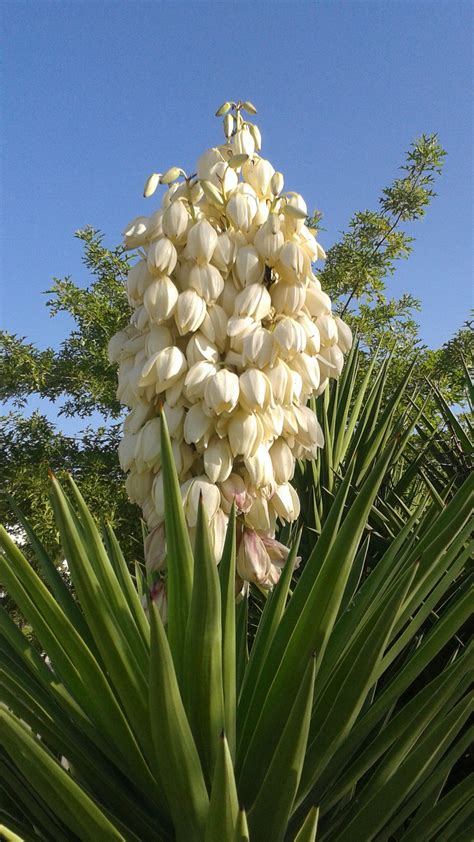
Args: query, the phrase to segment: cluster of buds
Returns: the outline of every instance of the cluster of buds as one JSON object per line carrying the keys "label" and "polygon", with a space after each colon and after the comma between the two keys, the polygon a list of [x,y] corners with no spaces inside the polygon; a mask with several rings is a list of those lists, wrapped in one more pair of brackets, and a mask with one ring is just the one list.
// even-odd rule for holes
{"label": "cluster of buds", "polygon": [[165,565],[164,507],[160,449],[160,413],[164,412],[171,437],[186,519],[191,535],[195,529],[199,502],[202,498],[217,562],[221,556],[230,509],[235,502],[239,525],[238,576],[243,581],[270,588],[277,580],[289,550],[274,539],[278,521],[291,522],[299,516],[300,502],[291,482],[297,460],[313,459],[324,444],[322,430],[307,401],[325,390],[330,377],[338,378],[352,341],[350,328],[331,313],[331,304],[311,266],[326,255],[305,223],[308,209],[300,194],[284,191],[284,178],[260,153],[262,136],[245,115],[257,113],[251,102],[225,103],[216,114],[224,117],[225,144],[206,151],[198,161],[196,173],[189,176],[179,167],[149,176],[143,195],[152,196],[160,183],[168,186],[159,208],[151,216],[135,218],[124,231],[125,247],[137,251],[139,258],[127,277],[128,300],[133,310],[129,326],[110,339],[109,360],[119,363],[118,399],[130,409],[118,453],[125,472],[129,498],[141,506],[150,531],[147,542],[147,563],[157,570]]}

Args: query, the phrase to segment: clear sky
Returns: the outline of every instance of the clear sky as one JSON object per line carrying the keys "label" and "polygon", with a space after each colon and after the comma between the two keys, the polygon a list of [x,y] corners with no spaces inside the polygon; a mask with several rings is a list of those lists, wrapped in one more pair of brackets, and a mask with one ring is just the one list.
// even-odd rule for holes
{"label": "clear sky", "polygon": [[224,99],[248,98],[257,105],[264,144],[262,153],[284,172],[287,188],[303,192],[309,207],[323,209],[326,230],[320,239],[326,248],[336,240],[354,211],[375,207],[381,190],[396,174],[411,141],[422,133],[436,132],[448,153],[445,171],[437,187],[438,196],[424,220],[413,226],[415,253],[400,266],[389,285],[395,295],[407,291],[422,299],[421,337],[434,348],[449,338],[467,317],[471,300],[472,264],[472,3],[458,0],[328,0],[324,2],[141,2],[137,0],[61,0],[5,0],[1,3],[3,68],[2,101],[2,325],[42,346],[58,343],[68,329],[65,317],[48,318],[43,294],[53,277],[71,276],[85,285],[89,279],[81,265],[81,246],[72,233],[88,223],[104,231],[109,246],[117,243],[125,223],[134,215],[153,212],[153,201],[140,198],[146,175],[176,164],[190,169],[201,151],[221,141],[221,125],[212,115]]}

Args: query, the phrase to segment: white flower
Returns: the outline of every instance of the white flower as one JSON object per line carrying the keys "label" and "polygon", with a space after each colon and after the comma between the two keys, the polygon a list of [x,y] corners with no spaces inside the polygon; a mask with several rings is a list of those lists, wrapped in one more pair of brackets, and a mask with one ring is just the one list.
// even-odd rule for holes
{"label": "white flower", "polygon": [[210,264],[197,264],[190,269],[188,281],[190,286],[196,290],[199,294],[208,304],[213,303],[218,299],[224,288],[224,281],[218,269]]}
{"label": "white flower", "polygon": [[153,280],[144,293],[143,303],[146,311],[151,321],[159,325],[163,322],[167,321],[172,315],[175,309],[179,294],[176,287],[169,277],[163,275],[163,277]]}
{"label": "white flower", "polygon": [[338,337],[337,343],[340,349],[344,353],[348,353],[351,349],[353,341],[352,332],[349,326],[339,317],[335,317],[335,321],[337,329],[337,333]]}
{"label": "white flower", "polygon": [[274,349],[275,356],[281,355],[285,360],[291,357],[296,353],[300,353],[305,349],[306,343],[306,334],[300,324],[293,319],[288,317],[283,317],[278,323],[273,333]]}
{"label": "white flower", "polygon": [[189,229],[187,239],[187,251],[190,256],[199,263],[208,264],[211,259],[217,244],[218,238],[217,234],[215,230],[205,218],[196,223]]}
{"label": "white flower", "polygon": [[255,141],[251,133],[247,127],[243,127],[241,130],[237,131],[232,140],[233,153],[236,155],[241,154],[246,154],[252,157],[255,152]]}
{"label": "white flower", "polygon": [[204,392],[207,381],[218,373],[218,369],[216,365],[207,361],[200,361],[192,366],[188,371],[185,378],[185,394],[188,400],[193,402],[197,400],[202,400],[204,396]]}
{"label": "white flower", "polygon": [[259,205],[256,195],[252,188],[248,187],[248,191],[244,192],[237,189],[233,192],[226,206],[226,214],[233,225],[242,232],[248,232],[257,213]]}
{"label": "white flower", "polygon": [[272,213],[255,234],[254,243],[256,249],[267,265],[274,266],[277,261],[282,248],[284,244],[284,236],[281,230],[280,220],[276,214]]}
{"label": "white flower", "polygon": [[274,474],[272,461],[267,447],[262,443],[257,448],[254,455],[249,457],[245,458],[244,463],[250,477],[252,485],[258,488],[268,486],[274,483]]}
{"label": "white flower", "polygon": [[239,409],[230,419],[228,425],[228,436],[231,449],[234,456],[242,455],[245,458],[254,454],[260,442],[261,434],[261,429],[259,425],[255,414],[249,414]]}
{"label": "white flower", "polygon": [[262,158],[256,158],[245,163],[242,168],[242,173],[246,182],[250,184],[261,199],[269,197],[270,193],[270,183],[275,171],[270,162]]}
{"label": "white flower", "polygon": [[185,417],[184,426],[184,440],[189,444],[201,445],[206,448],[213,432],[213,419],[204,413],[202,403],[195,403],[188,411]]}
{"label": "white flower", "polygon": [[256,320],[263,320],[270,312],[272,304],[270,295],[267,289],[261,284],[252,284],[243,289],[236,297],[234,306],[236,315],[240,317],[251,317]]}
{"label": "white flower", "polygon": [[287,283],[283,281],[279,281],[278,283],[272,284],[270,291],[272,303],[277,313],[292,315],[300,312],[304,305],[306,297],[306,290],[304,286]]}
{"label": "white flower", "polygon": [[264,271],[264,265],[256,248],[250,244],[239,248],[237,251],[235,262],[235,275],[242,286],[247,286],[253,284],[258,284],[262,280]]}
{"label": "white flower", "polygon": [[170,275],[173,271],[176,265],[177,259],[177,253],[174,245],[168,238],[163,237],[150,243],[147,260],[148,271],[153,275]]}
{"label": "white flower", "polygon": [[225,369],[221,369],[215,376],[207,380],[204,393],[204,401],[209,408],[218,415],[224,412],[231,412],[236,406],[239,399],[239,379],[236,374]]}
{"label": "white flower", "polygon": [[184,335],[189,332],[197,331],[204,320],[206,315],[206,304],[203,298],[193,289],[189,289],[179,294],[176,307],[175,318],[177,328],[180,335]]}
{"label": "white flower", "polygon": [[259,409],[265,409],[272,402],[273,396],[270,381],[262,371],[254,368],[249,368],[240,375],[239,382],[240,391],[239,400],[240,404],[248,413]]}
{"label": "white flower", "polygon": [[195,527],[197,522],[198,510],[201,499],[204,512],[209,522],[216,515],[219,509],[220,501],[220,492],[216,485],[210,482],[206,477],[202,476],[191,479],[182,485],[181,490],[186,520],[190,527]]}
{"label": "white flower", "polygon": [[225,439],[221,439],[214,437],[210,442],[204,453],[204,470],[210,481],[214,483],[225,481],[231,474],[233,463],[233,457],[229,445]]}
{"label": "white flower", "polygon": [[278,438],[272,445],[269,452],[273,467],[275,481],[279,484],[283,484],[289,482],[293,477],[295,466],[295,461],[291,451],[288,445],[283,438]]}
{"label": "white flower", "polygon": [[337,326],[334,318],[330,315],[323,314],[317,318],[317,325],[319,332],[321,341],[321,345],[326,347],[334,345],[337,343],[338,335]]}
{"label": "white flower", "polygon": [[300,502],[297,494],[294,488],[288,483],[284,483],[276,486],[275,491],[270,502],[279,517],[284,521],[292,522],[298,518],[300,511]]}
{"label": "white flower", "polygon": [[163,219],[162,223],[163,233],[176,244],[183,242],[186,238],[186,234],[190,221],[190,217],[182,201],[173,201],[163,214]]}

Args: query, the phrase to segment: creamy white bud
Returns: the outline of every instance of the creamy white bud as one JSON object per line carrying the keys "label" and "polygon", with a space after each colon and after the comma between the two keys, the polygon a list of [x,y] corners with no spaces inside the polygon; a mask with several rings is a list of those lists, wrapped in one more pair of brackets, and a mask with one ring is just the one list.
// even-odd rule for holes
{"label": "creamy white bud", "polygon": [[242,287],[252,284],[258,283],[263,279],[264,265],[262,260],[254,246],[248,245],[238,248],[235,261],[234,275]]}
{"label": "creamy white bud", "polygon": [[215,376],[207,381],[205,386],[204,397],[205,404],[218,415],[224,412],[231,412],[235,407],[239,399],[239,379],[237,375],[223,368],[219,370]]}
{"label": "creamy white bud", "polygon": [[279,281],[271,286],[270,292],[272,303],[277,313],[292,315],[301,310],[304,305],[306,296],[306,290],[302,285],[290,284],[283,281]]}
{"label": "creamy white bud", "polygon": [[228,426],[228,436],[231,449],[234,456],[241,455],[245,458],[254,454],[257,447],[260,442],[260,435],[261,431],[255,414],[249,414],[240,409],[230,418]]}
{"label": "creamy white bud", "polygon": [[307,286],[306,293],[305,306],[311,316],[316,318],[322,315],[327,315],[331,313],[331,300],[327,294],[313,286]]}
{"label": "creamy white bud", "polygon": [[126,480],[125,486],[127,494],[131,502],[141,506],[150,494],[152,489],[154,478],[153,472],[147,470],[141,471],[131,470]]}
{"label": "creamy white bud", "polygon": [[228,523],[228,517],[220,508],[210,522],[210,539],[211,545],[216,561],[219,562],[223,553]]}
{"label": "creamy white bud", "polygon": [[206,315],[200,329],[203,334],[212,342],[216,345],[221,353],[225,350],[227,339],[227,325],[228,317],[226,312],[221,305],[213,304],[208,307]]}
{"label": "creamy white bud", "polygon": [[239,382],[240,391],[239,402],[244,410],[251,412],[258,409],[264,410],[271,403],[273,398],[271,386],[270,382],[263,372],[254,368],[249,368],[240,375]]}
{"label": "creamy white bud", "polygon": [[193,289],[189,289],[179,294],[174,317],[178,331],[181,336],[189,332],[196,332],[206,316],[206,304],[203,298]]}
{"label": "creamy white bud", "polygon": [[201,361],[192,366],[188,371],[186,375],[184,392],[188,400],[193,401],[198,400],[202,400],[204,396],[204,391],[207,381],[216,375],[218,370],[215,364],[207,361]]}
{"label": "creamy white bud", "polygon": [[203,408],[201,403],[195,403],[188,411],[185,417],[184,426],[184,440],[189,444],[201,444],[206,447],[211,437],[213,430],[213,420],[203,412]]}
{"label": "creamy white bud", "polygon": [[349,326],[339,317],[335,317],[335,321],[337,328],[338,338],[337,343],[339,347],[343,353],[347,353],[351,350],[353,341],[352,332]]}
{"label": "creamy white bud", "polygon": [[153,418],[146,423],[138,435],[135,451],[135,460],[139,471],[143,471],[146,469],[159,469],[161,465],[161,423],[159,418]]}
{"label": "creamy white bud", "polygon": [[113,335],[109,341],[107,347],[107,353],[108,359],[111,364],[116,363],[120,360],[121,353],[129,337],[126,330],[121,330]]}
{"label": "creamy white bud", "polygon": [[186,349],[186,356],[189,367],[200,361],[205,360],[217,363],[219,360],[219,352],[216,346],[205,337],[200,331],[191,336]]}
{"label": "creamy white bud", "polygon": [[277,261],[282,248],[284,244],[284,236],[281,230],[280,223],[277,215],[272,213],[268,217],[266,221],[255,234],[254,243],[256,249],[265,262],[270,266],[274,266]]}
{"label": "creamy white bud", "polygon": [[197,173],[199,180],[205,179],[209,179],[210,169],[216,164],[224,160],[220,151],[216,147],[208,150],[199,158],[197,166]]}
{"label": "creamy white bud", "polygon": [[170,437],[173,438],[180,439],[182,436],[184,422],[185,410],[182,405],[178,405],[170,406],[166,401],[162,407],[162,412],[165,416]]}
{"label": "creamy white bud", "polygon": [[245,524],[250,527],[260,532],[274,531],[276,523],[276,519],[271,517],[269,511],[268,503],[266,499],[260,495],[252,498],[252,504],[249,510],[245,515]]}
{"label": "creamy white bud", "polygon": [[236,132],[232,140],[232,149],[234,154],[246,154],[252,157],[255,152],[255,141],[247,127],[244,127]]}
{"label": "creamy white bud", "polygon": [[245,163],[242,169],[242,175],[246,182],[250,184],[261,199],[270,197],[270,182],[275,172],[273,167],[269,161],[262,158],[255,158]]}
{"label": "creamy white bud", "polygon": [[289,317],[284,317],[278,323],[273,333],[274,353],[275,358],[280,355],[287,359],[292,357],[295,353],[299,353],[303,351],[306,345],[306,335],[304,330],[298,322]]}
{"label": "creamy white bud", "polygon": [[220,505],[220,493],[218,488],[205,477],[202,476],[191,479],[182,485],[181,490],[186,520],[190,527],[196,526],[200,501],[202,500],[203,511],[209,522],[216,514]]}
{"label": "creamy white bud", "polygon": [[187,251],[190,256],[199,263],[208,264],[211,259],[217,244],[218,235],[214,228],[206,219],[202,219],[191,227],[188,232],[187,241]]}
{"label": "creamy white bud", "polygon": [[285,521],[292,522],[298,518],[300,511],[300,502],[297,494],[294,488],[288,482],[275,487],[275,492],[270,501],[278,516]]}
{"label": "creamy white bud", "polygon": [[278,438],[271,447],[269,452],[273,467],[276,484],[283,484],[289,482],[293,477],[295,466],[295,460],[289,446],[283,438]]}
{"label": "creamy white bud", "polygon": [[147,237],[147,231],[149,223],[149,217],[140,216],[133,219],[126,227],[123,232],[124,243],[125,249],[133,249],[145,244]]}
{"label": "creamy white bud", "polygon": [[304,279],[310,270],[310,262],[304,250],[295,242],[286,242],[280,251],[277,269],[282,278],[291,282],[300,281]]}
{"label": "creamy white bud", "polygon": [[237,249],[235,242],[229,236],[228,232],[225,231],[218,235],[216,246],[212,256],[211,262],[226,276],[232,267]]}
{"label": "creamy white bud", "polygon": [[152,325],[147,336],[146,335],[145,346],[146,356],[150,357],[154,354],[172,345],[173,341],[170,330],[163,325],[158,326],[156,325]]}
{"label": "creamy white bud", "polygon": [[173,271],[176,265],[177,259],[177,252],[172,242],[168,238],[164,237],[150,243],[147,259],[147,263],[148,271],[153,275],[170,275]]}
{"label": "creamy white bud", "polygon": [[225,481],[230,475],[232,470],[233,460],[232,454],[228,442],[215,436],[210,442],[204,453],[204,470],[210,481],[213,483]]}
{"label": "creamy white bud", "polygon": [[137,434],[125,434],[119,444],[118,453],[120,465],[123,471],[128,471],[134,462],[136,445],[138,438]]}
{"label": "creamy white bud", "polygon": [[[256,195],[252,195],[247,192],[240,192],[236,189],[232,194],[227,204],[226,211],[227,217],[236,228],[243,232],[247,232],[250,228],[258,210],[259,204]],[[249,187],[249,190],[253,189]]]}
{"label": "creamy white bud", "polygon": [[270,364],[272,356],[273,342],[272,335],[266,328],[258,327],[243,338],[243,364],[249,363],[262,368]]}
{"label": "creamy white bud", "polygon": [[171,317],[175,309],[179,294],[177,289],[169,277],[163,276],[151,282],[151,284],[146,289],[143,302],[145,308],[151,321],[158,325],[167,320]]}
{"label": "creamy white bud", "polygon": [[320,315],[317,320],[317,325],[319,332],[322,346],[329,347],[337,343],[338,335],[337,326],[334,318],[330,315]]}
{"label": "creamy white bud", "polygon": [[191,269],[189,273],[188,280],[189,286],[194,289],[208,304],[214,303],[220,296],[224,288],[224,280],[221,274],[217,268],[210,264],[196,264]]}
{"label": "creamy white bud", "polygon": [[190,217],[183,202],[181,201],[173,201],[164,213],[162,225],[164,234],[176,244],[184,242],[190,221]]}
{"label": "creamy white bud", "polygon": [[157,188],[160,183],[161,173],[152,173],[148,178],[145,184],[143,192],[143,197],[147,198],[154,194]]}
{"label": "creamy white bud", "polygon": [[284,178],[282,173],[277,171],[272,177],[270,184],[270,190],[272,195],[276,196],[280,195],[283,189],[284,185]]}
{"label": "creamy white bud", "polygon": [[250,316],[257,321],[265,318],[270,312],[272,304],[270,295],[266,287],[260,284],[253,284],[244,288],[237,296],[235,300],[235,313],[240,317]]}
{"label": "creamy white bud", "polygon": [[274,475],[272,461],[267,447],[263,443],[258,446],[254,455],[244,459],[245,467],[249,474],[252,485],[258,488],[268,486],[274,483]]}

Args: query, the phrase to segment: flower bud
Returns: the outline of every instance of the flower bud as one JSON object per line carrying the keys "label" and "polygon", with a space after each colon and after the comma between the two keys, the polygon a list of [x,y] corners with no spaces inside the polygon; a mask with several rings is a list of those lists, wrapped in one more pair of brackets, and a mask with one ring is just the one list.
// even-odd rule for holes
{"label": "flower bud", "polygon": [[271,499],[271,504],[282,521],[292,522],[298,518],[300,511],[300,502],[297,494],[294,488],[288,483],[284,483],[276,486],[274,494]]}
{"label": "flower bud", "polygon": [[177,302],[175,315],[174,315],[179,334],[182,336],[189,332],[193,332],[197,330],[204,320],[206,313],[206,304],[202,297],[193,289],[189,289],[179,294]]}
{"label": "flower bud", "polygon": [[182,171],[177,167],[170,167],[161,177],[161,184],[169,184],[175,181],[181,175]]}
{"label": "flower bud", "polygon": [[210,264],[195,264],[191,269],[189,273],[188,280],[189,286],[194,289],[204,300],[208,304],[214,303],[220,296],[224,288],[224,281],[218,269],[214,266]]}
{"label": "flower bud", "polygon": [[249,368],[240,375],[239,382],[240,391],[239,402],[243,408],[248,412],[252,412],[258,409],[265,409],[272,401],[273,396],[270,382],[264,373],[254,368]]}
{"label": "flower bud", "polygon": [[248,128],[245,126],[237,131],[232,140],[233,154],[246,154],[251,158],[255,152],[255,141]]}
{"label": "flower bud", "polygon": [[224,127],[224,133],[226,138],[230,138],[233,132],[234,128],[234,119],[232,115],[228,114],[224,117],[223,125]]}
{"label": "flower bud", "polygon": [[171,317],[175,309],[179,294],[177,288],[167,276],[163,276],[153,281],[147,288],[144,296],[143,303],[146,310],[151,321],[158,325],[167,320]]}
{"label": "flower bud", "polygon": [[216,112],[215,117],[219,117],[224,115],[231,109],[232,105],[230,102],[226,101],[219,108]]}
{"label": "flower bud", "polygon": [[254,530],[246,528],[243,531],[236,561],[238,575],[243,579],[258,584],[264,583],[270,571],[271,562],[262,540]]}
{"label": "flower bud", "polygon": [[257,284],[252,284],[243,289],[236,297],[234,306],[236,314],[240,317],[244,317],[249,316],[258,321],[263,319],[270,313],[271,307],[271,298],[269,292],[263,285]]}
{"label": "flower bud", "polygon": [[232,470],[233,460],[232,454],[229,446],[226,440],[214,437],[210,442],[204,453],[204,470],[210,481],[214,483],[225,481],[230,475]]}
{"label": "flower bud", "polygon": [[351,350],[353,341],[352,332],[349,326],[339,317],[335,317],[335,321],[337,329],[338,338],[337,343],[339,347],[343,353],[347,353]]}
{"label": "flower bud", "polygon": [[284,178],[281,172],[276,171],[272,177],[270,183],[270,191],[273,196],[279,196],[283,190],[284,184]]}
{"label": "flower bud", "polygon": [[189,444],[207,446],[213,432],[213,422],[212,418],[205,414],[201,403],[195,403],[188,411],[185,417],[184,428],[184,440]]}
{"label": "flower bud", "polygon": [[242,455],[245,458],[253,455],[260,442],[260,429],[255,414],[249,414],[240,409],[230,418],[228,426],[228,436],[231,449],[234,456]]}
{"label": "flower bud", "polygon": [[173,201],[163,214],[163,220],[162,225],[164,234],[175,243],[180,243],[184,241],[190,220],[190,217],[182,201]]}
{"label": "flower bud", "polygon": [[143,194],[144,198],[149,197],[154,194],[160,182],[161,174],[159,173],[152,173],[147,180],[144,187]]}
{"label": "flower bud", "polygon": [[187,240],[187,250],[190,256],[199,263],[208,265],[217,244],[217,234],[215,230],[206,219],[203,219],[193,225],[189,230]]}
{"label": "flower bud", "polygon": [[153,275],[170,275],[176,266],[177,258],[177,252],[172,242],[168,238],[164,237],[150,243],[147,259],[147,263],[148,271]]}
{"label": "flower bud", "polygon": [[238,248],[235,261],[235,275],[242,286],[247,286],[251,284],[258,284],[262,280],[264,272],[264,266],[260,256],[256,248],[251,245],[246,245]]}
{"label": "flower bud", "polygon": [[278,438],[271,447],[269,452],[273,467],[275,480],[277,484],[283,484],[289,482],[293,477],[295,466],[295,460],[289,447],[283,438]]}
{"label": "flower bud", "polygon": [[197,523],[199,505],[201,499],[205,516],[210,522],[218,511],[220,503],[220,493],[218,488],[205,477],[201,476],[192,479],[183,484],[181,489],[186,520],[190,527],[195,527]]}
{"label": "flower bud", "polygon": [[206,383],[204,395],[205,404],[214,412],[218,415],[224,412],[231,412],[235,407],[239,399],[239,379],[237,375],[225,369],[221,369],[214,377],[209,379]]}

